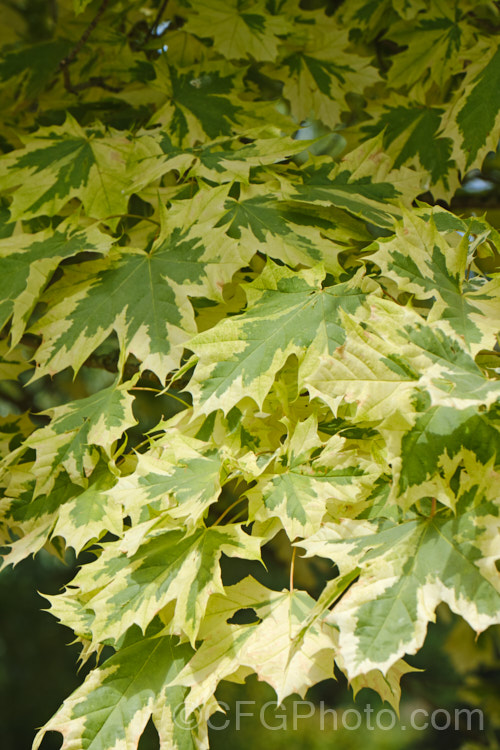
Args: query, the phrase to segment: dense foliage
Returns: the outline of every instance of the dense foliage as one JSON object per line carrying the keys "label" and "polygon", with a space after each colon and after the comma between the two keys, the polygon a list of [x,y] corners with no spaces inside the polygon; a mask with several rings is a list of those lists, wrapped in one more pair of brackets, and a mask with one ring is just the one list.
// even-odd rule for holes
{"label": "dense foliage", "polygon": [[[220,680],[242,681],[253,672],[275,689],[279,701],[333,675],[334,664],[347,675],[355,692],[368,685],[397,707],[406,654],[417,653],[441,601],[479,633],[500,622],[498,455],[500,451],[498,320],[500,236],[485,218],[449,210],[459,182],[496,147],[500,131],[500,8],[465,0],[356,0],[343,3],[289,0],[103,0],[58,0],[48,4],[14,0],[2,8],[0,164],[1,372],[5,396],[21,383],[23,397],[1,420],[1,525],[5,567],[45,548],[62,557],[69,548],[84,554],[80,571],[61,594],[50,597],[51,612],[76,633],[84,660],[97,655],[96,667],[38,735],[54,729],[64,736],[63,748],[135,748],[151,715],[164,748],[197,748],[206,745],[206,719],[217,706],[214,694]],[[35,415],[30,399],[38,382],[65,377],[70,367],[75,397]],[[277,591],[255,576],[262,555],[269,566],[286,564],[289,586]],[[191,728],[173,720],[182,707],[200,717]],[[317,591],[306,571],[321,571],[322,585]],[[98,661],[105,645],[115,654]]]}

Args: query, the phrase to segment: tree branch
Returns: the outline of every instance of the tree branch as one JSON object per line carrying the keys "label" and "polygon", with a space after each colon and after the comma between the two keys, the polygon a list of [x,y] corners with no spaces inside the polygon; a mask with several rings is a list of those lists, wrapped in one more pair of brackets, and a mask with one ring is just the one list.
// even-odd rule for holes
{"label": "tree branch", "polygon": [[60,61],[59,68],[63,74],[64,85],[67,90],[72,93],[77,93],[84,89],[94,87],[99,87],[112,92],[119,92],[121,89],[108,85],[102,77],[91,77],[85,82],[73,85],[71,81],[69,67],[76,59],[79,53],[96,27],[110,1],[111,0],[102,0],[101,4],[98,9],[94,17],[88,25],[79,40],[67,56]]}
{"label": "tree branch", "polygon": [[144,44],[146,44],[153,34],[159,23],[165,11],[168,4],[168,0],[163,0],[163,1],[154,20],[147,33],[145,39]]}
{"label": "tree branch", "polygon": [[66,67],[74,61],[81,50],[96,27],[110,0],[103,0],[94,17],[85,30],[77,43],[67,56],[60,63],[60,67]]}

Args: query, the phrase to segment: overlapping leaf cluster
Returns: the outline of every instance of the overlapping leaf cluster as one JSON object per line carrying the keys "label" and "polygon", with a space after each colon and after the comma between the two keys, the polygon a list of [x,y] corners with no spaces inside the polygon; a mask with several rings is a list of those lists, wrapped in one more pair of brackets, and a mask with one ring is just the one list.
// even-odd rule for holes
{"label": "overlapping leaf cluster", "polygon": [[[497,333],[500,305],[498,272],[483,274],[477,253],[498,259],[498,232],[482,218],[462,218],[431,200],[450,199],[464,171],[478,165],[500,136],[499,99],[489,96],[500,76],[497,5],[436,0],[333,3],[313,9],[292,0],[210,0],[170,3],[161,19],[155,4],[60,1],[58,18],[46,18],[45,37],[33,45],[21,14],[11,5],[12,23],[3,27],[0,186],[2,191],[1,268],[2,378],[34,384],[71,368],[78,383],[95,364],[114,372],[78,399],[50,407],[41,417],[15,413],[2,417],[1,522],[5,567],[43,549],[91,551],[69,587],[50,601],[52,613],[76,633],[86,658],[110,645],[116,653],[95,669],[43,729],[62,732],[64,747],[135,747],[151,715],[164,747],[203,747],[217,683],[254,674],[274,687],[279,701],[333,675],[334,663],[347,674],[355,691],[368,684],[397,707],[405,654],[419,650],[438,603],[445,602],[479,633],[500,620],[498,457],[500,450]],[[292,556],[290,589],[277,591],[249,576],[227,585],[228,558],[257,562],[279,539]],[[177,414],[158,415],[153,430],[128,444],[141,419],[136,398],[145,387],[183,402]],[[293,560],[296,554],[331,561],[332,573],[317,600],[293,582]],[[311,122],[324,138],[304,142]],[[253,622],[239,625],[239,610],[251,610]],[[196,713],[195,722],[178,722],[179,712]],[[93,18],[97,18],[83,44],[78,41]]]}

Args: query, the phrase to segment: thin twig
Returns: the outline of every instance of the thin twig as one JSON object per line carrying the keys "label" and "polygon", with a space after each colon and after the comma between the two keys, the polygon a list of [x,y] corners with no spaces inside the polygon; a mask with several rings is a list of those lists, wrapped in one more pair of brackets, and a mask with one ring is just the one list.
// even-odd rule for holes
{"label": "thin twig", "polygon": [[388,292],[385,288],[381,287],[382,289],[382,293],[384,294],[396,303],[396,304],[400,304],[397,299]]}
{"label": "thin twig", "polygon": [[240,497],[231,504],[226,509],[219,517],[214,523],[213,526],[219,525],[220,523],[229,512],[236,506],[241,502],[247,498],[244,497]]}
{"label": "thin twig", "polygon": [[60,67],[66,67],[74,61],[81,50],[96,27],[110,0],[103,0],[94,17],[85,30],[77,43],[70,52],[60,63]]}
{"label": "thin twig", "polygon": [[168,396],[177,401],[183,405],[187,408],[190,408],[191,405],[177,396],[167,390],[163,392],[163,395]]}
{"label": "thin twig", "polygon": [[[111,92],[115,93],[119,93],[122,89],[119,87],[113,86],[105,82],[104,78],[99,76],[97,77],[90,77],[87,81],[74,85],[72,85],[70,91],[77,93],[85,89],[94,87],[98,87]],[[68,80],[70,80],[69,75],[69,68],[64,68],[65,72],[66,70]]]}
{"label": "thin twig", "polygon": [[143,47],[147,43],[153,34],[159,23],[166,9],[169,0],[163,0],[163,1],[154,20],[147,33]]}
{"label": "thin twig", "polygon": [[102,0],[102,2],[93,18],[84,31],[82,35],[76,44],[66,57],[61,60],[59,64],[59,68],[63,74],[63,78],[65,89],[72,93],[77,93],[82,90],[93,87],[99,87],[112,92],[119,92],[121,89],[108,85],[102,77],[91,77],[85,82],[73,85],[70,76],[69,65],[73,63],[81,50],[96,27],[99,21],[110,1],[111,0]]}

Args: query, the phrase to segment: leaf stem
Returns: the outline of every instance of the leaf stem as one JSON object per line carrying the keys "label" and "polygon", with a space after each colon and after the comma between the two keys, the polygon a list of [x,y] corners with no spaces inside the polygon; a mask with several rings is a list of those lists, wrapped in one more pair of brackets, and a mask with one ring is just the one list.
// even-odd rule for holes
{"label": "leaf stem", "polygon": [[290,566],[290,577],[289,586],[290,594],[293,594],[294,588],[294,573],[295,561],[297,549],[296,547],[293,547]]}
{"label": "leaf stem", "polygon": [[163,395],[166,395],[172,398],[182,404],[187,408],[190,408],[190,404],[184,401],[177,396],[173,395],[169,390],[163,392]]}
{"label": "leaf stem", "polygon": [[230,522],[233,523],[234,523],[246,514],[246,509],[243,509],[242,511],[237,514],[232,518]]}
{"label": "leaf stem", "polygon": [[159,227],[161,223],[149,217],[136,214],[126,213],[120,214],[110,215],[100,220],[101,222],[105,222],[109,219],[118,218],[134,218],[147,221],[154,224]]}
{"label": "leaf stem", "polygon": [[220,523],[229,512],[240,503],[247,498],[241,496],[227,507],[225,510],[214,523],[213,526],[219,525]]}
{"label": "leaf stem", "polygon": [[388,292],[385,288],[381,286],[382,292],[384,294],[389,298],[399,305],[400,304],[397,299]]}

